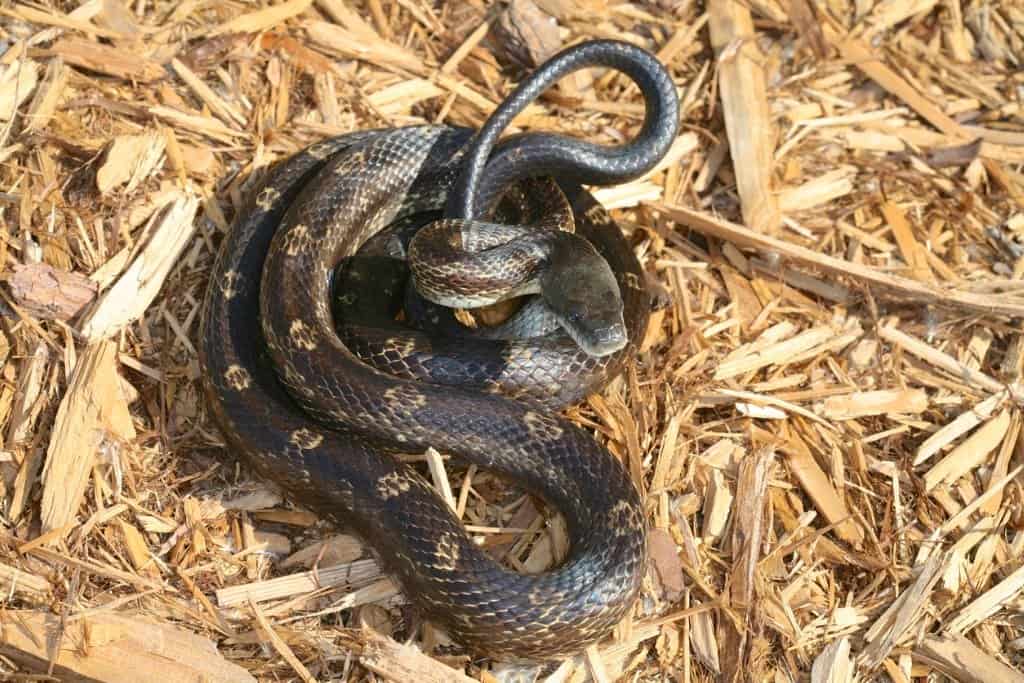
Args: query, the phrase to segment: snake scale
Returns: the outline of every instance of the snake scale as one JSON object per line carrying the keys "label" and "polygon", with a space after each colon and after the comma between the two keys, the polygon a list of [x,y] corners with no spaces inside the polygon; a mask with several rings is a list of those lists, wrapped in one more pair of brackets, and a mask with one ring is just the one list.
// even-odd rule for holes
{"label": "snake scale", "polygon": [[[584,431],[552,410],[601,387],[624,367],[645,327],[650,304],[640,265],[617,225],[582,186],[616,184],[648,172],[664,155],[677,132],[678,100],[666,69],[648,52],[621,42],[601,40],[570,47],[541,66],[506,99],[479,132],[439,124],[361,131],[319,142],[274,165],[257,185],[221,245],[204,302],[199,351],[209,407],[231,450],[245,457],[262,475],[280,484],[296,501],[363,536],[421,613],[471,650],[493,657],[544,659],[574,653],[603,636],[626,614],[638,594],[646,562],[646,523],[640,496],[624,465]],[[381,231],[412,215],[433,211],[465,229],[495,214],[505,191],[540,177],[555,178],[575,219],[575,230],[608,265],[617,292],[596,298],[621,300],[621,322],[629,343],[588,355],[564,332],[526,340],[436,336],[395,323],[379,327],[353,324],[339,332],[331,303],[337,267]],[[478,546],[424,477],[393,454],[422,452],[430,446],[513,481],[562,512],[571,538],[568,556],[555,570],[527,576],[505,568]],[[498,139],[513,117],[553,83],[571,71],[594,66],[620,70],[639,86],[646,103],[644,125],[634,140],[617,147],[604,147],[548,133],[529,133]],[[574,299],[575,271],[570,263],[548,303],[565,306],[570,324],[587,314],[586,303]]]}

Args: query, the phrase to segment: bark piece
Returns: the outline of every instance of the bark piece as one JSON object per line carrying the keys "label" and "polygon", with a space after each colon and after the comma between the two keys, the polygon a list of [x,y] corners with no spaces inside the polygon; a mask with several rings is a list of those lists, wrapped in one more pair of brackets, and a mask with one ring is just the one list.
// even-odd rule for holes
{"label": "bark piece", "polygon": [[44,263],[23,264],[13,265],[13,273],[9,281],[12,295],[16,303],[29,313],[40,319],[66,321],[75,317],[95,298],[98,288],[95,282],[79,273],[60,270]]}

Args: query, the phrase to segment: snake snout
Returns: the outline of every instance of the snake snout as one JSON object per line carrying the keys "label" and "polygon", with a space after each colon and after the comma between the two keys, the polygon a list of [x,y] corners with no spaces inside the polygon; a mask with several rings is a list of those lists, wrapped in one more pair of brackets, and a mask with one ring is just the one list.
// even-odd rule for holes
{"label": "snake snout", "polygon": [[586,339],[576,341],[588,355],[600,357],[612,354],[624,348],[628,341],[628,337],[624,323],[617,322],[607,326],[592,329]]}
{"label": "snake snout", "polygon": [[603,357],[621,350],[629,343],[620,300],[613,292],[609,291],[598,296],[590,292],[590,300],[586,301],[568,299],[561,307],[556,305],[552,307],[561,325],[578,346],[588,355],[596,357]]}

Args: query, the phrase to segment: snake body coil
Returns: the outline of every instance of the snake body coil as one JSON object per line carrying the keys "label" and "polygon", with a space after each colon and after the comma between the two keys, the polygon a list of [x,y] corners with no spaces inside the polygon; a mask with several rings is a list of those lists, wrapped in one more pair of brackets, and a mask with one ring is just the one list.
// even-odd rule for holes
{"label": "snake body coil", "polygon": [[[257,188],[221,245],[204,306],[200,353],[209,406],[229,445],[305,505],[364,536],[422,613],[468,647],[491,656],[545,658],[576,652],[618,624],[637,596],[645,565],[645,516],[637,489],[623,465],[584,431],[549,410],[601,386],[624,366],[645,326],[649,303],[640,266],[617,226],[579,184],[617,183],[647,172],[664,154],[676,133],[678,106],[671,79],[651,54],[620,42],[596,41],[568,49],[543,66],[511,95],[480,133],[444,126],[424,126],[353,133],[313,145],[274,167]],[[598,358],[585,353],[563,334],[532,340],[451,339],[434,337],[399,326],[372,328],[356,325],[338,336],[330,301],[335,268],[382,229],[414,213],[443,210],[448,218],[471,221],[488,216],[509,184],[540,175],[554,175],[570,201],[579,234],[608,262],[622,295],[627,346]],[[390,455],[390,451],[421,452],[431,446],[511,479],[557,508],[567,521],[571,545],[567,559],[557,569],[538,575],[524,575],[505,569],[474,544],[456,517],[422,476]],[[640,86],[648,106],[640,137],[622,148],[603,148],[552,135],[528,134],[494,144],[512,117],[561,75],[590,65],[621,69]],[[520,379],[531,385],[520,402],[494,392],[516,393]]]}

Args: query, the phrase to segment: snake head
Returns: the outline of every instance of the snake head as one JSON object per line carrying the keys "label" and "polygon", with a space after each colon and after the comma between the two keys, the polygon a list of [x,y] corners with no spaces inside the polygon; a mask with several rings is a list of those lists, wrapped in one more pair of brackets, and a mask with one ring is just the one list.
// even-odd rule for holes
{"label": "snake head", "polygon": [[564,240],[551,255],[547,268],[541,276],[541,295],[561,325],[580,348],[589,355],[597,357],[605,356],[621,350],[628,342],[623,312],[623,302],[615,275],[604,258],[600,256],[591,244],[581,237],[563,232]]}

